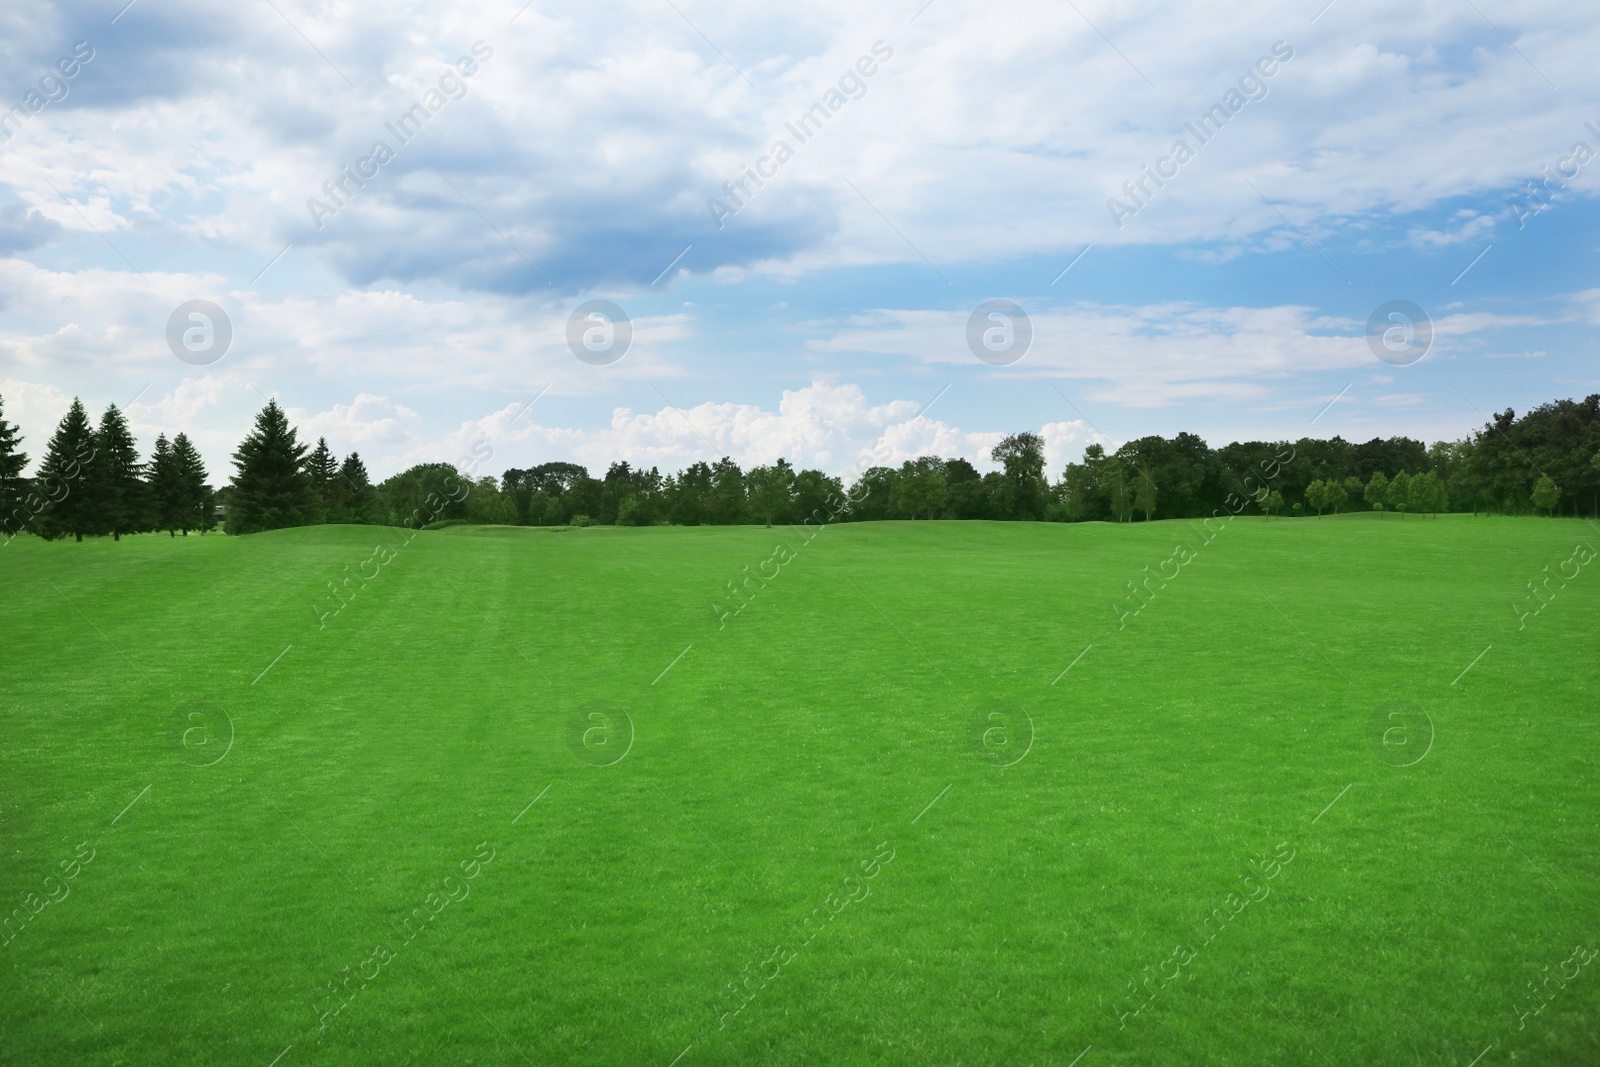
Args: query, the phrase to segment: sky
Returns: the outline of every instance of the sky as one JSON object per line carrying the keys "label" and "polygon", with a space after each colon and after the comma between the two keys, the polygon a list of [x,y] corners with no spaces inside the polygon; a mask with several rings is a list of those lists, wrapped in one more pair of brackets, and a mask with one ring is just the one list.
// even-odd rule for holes
{"label": "sky", "polygon": [[123,407],[146,453],[158,433],[191,435],[218,484],[267,397],[284,405],[303,436],[361,456],[376,480],[423,461],[451,461],[490,475],[551,460],[680,468],[696,460],[789,461],[843,475],[924,455],[963,456],[989,470],[988,451],[1007,432],[1042,433],[1052,476],[1090,445],[1189,430],[1209,440],[1465,436],[1496,411],[1599,391],[1597,229],[1600,218],[1600,21],[1569,2],[1471,0],[1152,3],[1117,0],[760,4],[683,0],[409,2],[9,0],[0,11],[0,399],[36,462],[70,400]]}

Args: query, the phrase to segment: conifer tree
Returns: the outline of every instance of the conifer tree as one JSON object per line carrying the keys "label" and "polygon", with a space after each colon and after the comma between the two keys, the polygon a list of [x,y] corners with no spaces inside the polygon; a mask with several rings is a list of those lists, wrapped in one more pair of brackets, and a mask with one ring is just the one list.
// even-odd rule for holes
{"label": "conifer tree", "polygon": [[132,534],[143,527],[143,486],[137,448],[122,412],[113,404],[106,409],[95,435],[96,451],[93,461],[88,465],[88,479],[94,532],[112,534],[117,541],[125,533]]}
{"label": "conifer tree", "polygon": [[374,523],[376,519],[376,492],[370,482],[369,475],[358,453],[352,452],[344,459],[336,485],[337,493],[337,512],[339,521],[359,523]]}
{"label": "conifer tree", "polygon": [[35,531],[49,541],[71,534],[80,543],[85,534],[95,532],[94,515],[95,509],[88,489],[89,467],[94,461],[96,449],[94,430],[80,400],[75,399],[50,440],[36,479],[37,490],[47,503],[34,520]]}
{"label": "conifer tree", "polygon": [[317,445],[308,458],[306,468],[316,500],[317,521],[329,522],[329,514],[337,505],[340,494],[336,483],[340,474],[338,461],[329,448],[324,437],[319,437]]}
{"label": "conifer tree", "polygon": [[3,398],[0,398],[0,535],[7,540],[27,526],[30,516],[24,504],[27,483],[21,476],[29,457],[20,451],[21,437],[16,426],[3,419]]}
{"label": "conifer tree", "polygon": [[177,527],[185,537],[190,529],[197,529],[205,533],[216,526],[213,491],[206,483],[208,475],[200,456],[186,435],[180,432],[173,441],[173,453],[177,476],[177,497],[175,517]]}
{"label": "conifer tree", "polygon": [[149,465],[146,487],[146,500],[148,507],[148,525],[155,530],[167,529],[170,538],[181,523],[181,486],[176,456],[163,432],[157,438]]}
{"label": "conifer tree", "polygon": [[307,447],[299,442],[282,409],[272,400],[256,417],[255,427],[233,455],[236,471],[227,499],[226,530],[234,535],[306,524],[315,507],[315,498],[311,482],[305,470]]}

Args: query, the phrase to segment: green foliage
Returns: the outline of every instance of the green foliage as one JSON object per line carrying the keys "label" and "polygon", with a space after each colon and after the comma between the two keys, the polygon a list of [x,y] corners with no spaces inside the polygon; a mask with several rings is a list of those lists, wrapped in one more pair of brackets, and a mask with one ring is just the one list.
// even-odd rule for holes
{"label": "green foliage", "polygon": [[1386,506],[1390,485],[1389,481],[1384,472],[1380,470],[1373,473],[1365,487],[1364,494],[1365,499],[1372,508],[1381,513]]}
{"label": "green foliage", "polygon": [[1541,475],[1531,494],[1531,501],[1535,507],[1545,511],[1549,515],[1553,513],[1560,497],[1560,491],[1556,483],[1546,475]]}
{"label": "green foliage", "polygon": [[473,484],[448,463],[436,462],[416,465],[384,481],[378,488],[387,510],[389,524],[403,527],[422,528],[444,519],[466,520],[470,516],[466,502],[473,489]]}
{"label": "green foliage", "polygon": [[112,534],[115,540],[144,528],[145,510],[143,474],[134,440],[122,412],[112,404],[104,412],[94,436],[95,454],[86,474],[86,490],[91,506],[92,532],[99,534]]}
{"label": "green foliage", "polygon": [[317,522],[331,521],[331,517],[339,503],[340,492],[338,484],[339,468],[338,461],[329,448],[325,438],[319,437],[316,445],[307,458],[305,470],[311,487]]}
{"label": "green foliage", "polygon": [[338,477],[333,485],[333,509],[330,522],[376,524],[381,518],[377,494],[370,481],[368,471],[358,453],[352,451],[343,461],[340,467]]}
{"label": "green foliage", "polygon": [[1039,435],[1029,432],[1007,435],[991,450],[990,459],[1004,467],[1001,498],[996,502],[997,510],[1006,518],[1025,520],[1039,520],[1045,517],[1048,488],[1044,473],[1044,442]]}
{"label": "green foliage", "polygon": [[29,457],[19,449],[22,439],[17,426],[4,420],[3,398],[0,398],[0,537],[10,538],[27,526],[32,514],[26,502],[27,482],[21,476]]}
{"label": "green foliage", "polygon": [[890,507],[897,514],[913,519],[920,517],[932,520],[942,511],[948,498],[949,488],[944,471],[944,460],[930,456],[904,462],[895,478],[890,494]]}
{"label": "green foliage", "polygon": [[147,470],[147,478],[145,498],[147,507],[146,524],[151,529],[168,531],[171,537],[182,523],[181,508],[182,484],[176,456],[164,433],[158,435]]}
{"label": "green foliage", "polygon": [[89,470],[94,461],[96,450],[93,428],[82,402],[75,398],[51,439],[36,479],[36,492],[45,503],[34,519],[35,530],[43,538],[51,540],[69,535],[81,542],[84,535],[96,532],[96,508],[89,492]]}
{"label": "green foliage", "polygon": [[1156,510],[1158,492],[1156,483],[1147,472],[1139,468],[1136,472],[1133,507],[1143,513],[1145,521],[1150,521]]}
{"label": "green foliage", "polygon": [[226,529],[231,535],[303,525],[314,520],[318,503],[312,483],[305,470],[307,447],[297,441],[296,431],[289,425],[286,414],[273,400],[256,417],[255,427],[233,455],[236,472],[227,498]]}
{"label": "green foliage", "polygon": [[781,514],[786,511],[791,499],[795,475],[787,461],[780,458],[775,464],[755,467],[743,476],[751,514],[763,519],[766,527],[771,528],[774,514]]}
{"label": "green foliage", "polygon": [[1327,484],[1319,479],[1311,482],[1307,487],[1305,493],[1305,502],[1307,506],[1316,509],[1319,519],[1324,508],[1328,506]]}
{"label": "green foliage", "polygon": [[178,474],[178,492],[175,517],[177,529],[186,536],[190,529],[208,532],[217,526],[214,492],[208,484],[208,475],[201,457],[186,434],[180,432],[173,440],[173,455]]}

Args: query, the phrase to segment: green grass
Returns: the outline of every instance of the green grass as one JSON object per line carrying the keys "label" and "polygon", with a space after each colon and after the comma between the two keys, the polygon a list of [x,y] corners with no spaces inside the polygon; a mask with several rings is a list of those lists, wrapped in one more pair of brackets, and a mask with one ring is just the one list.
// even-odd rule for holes
{"label": "green grass", "polygon": [[[1584,521],[1360,516],[1268,522],[1240,518],[1205,546],[1190,525],[873,524],[833,526],[804,547],[789,530],[454,528],[415,536],[369,527],[47,545],[25,537],[0,550],[3,704],[0,708],[0,913],[21,907],[82,841],[95,857],[0,949],[0,1062],[260,1064],[399,1063],[671,1065],[734,1064],[1069,1064],[1167,1064],[1466,1063],[1600,1063],[1600,959],[1585,967],[1519,1030],[1514,1004],[1581,945],[1599,949],[1600,565],[1591,564],[1521,631],[1510,603],[1600,530]],[[1283,844],[1294,860],[1208,944],[1196,924],[1244,887],[1252,856]],[[710,601],[782,540],[799,554],[722,630]],[[1110,604],[1183,540],[1197,556],[1121,630]],[[323,629],[312,606],[345,565],[354,573],[381,542],[397,554]],[[483,844],[495,855],[411,941],[398,924]],[[573,720],[596,710],[632,719],[632,748],[593,748],[573,747]],[[1195,956],[1122,1030],[1112,1008],[1183,945]],[[390,961],[321,1031],[317,1005],[382,944]],[[1372,719],[1397,701],[1427,714],[1405,750],[1376,744]],[[727,984],[764,970],[788,963],[722,1026]],[[807,943],[797,924],[848,887],[856,896]],[[980,741],[982,715],[1009,708],[1014,732]],[[868,882],[850,880],[881,848],[894,854]]]}

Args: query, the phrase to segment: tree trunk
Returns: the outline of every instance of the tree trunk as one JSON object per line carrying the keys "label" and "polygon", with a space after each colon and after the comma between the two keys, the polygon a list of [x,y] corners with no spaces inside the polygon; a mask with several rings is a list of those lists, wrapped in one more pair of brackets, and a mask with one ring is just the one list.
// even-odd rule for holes
{"label": "tree trunk", "polygon": [[75,540],[77,543],[81,543],[83,539],[83,536],[81,532],[75,533]]}

